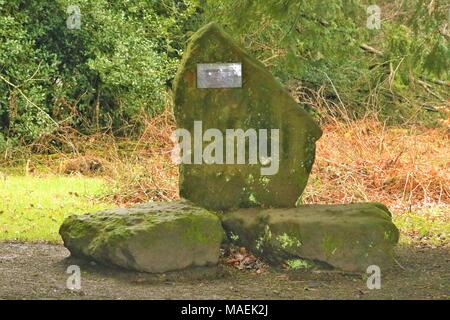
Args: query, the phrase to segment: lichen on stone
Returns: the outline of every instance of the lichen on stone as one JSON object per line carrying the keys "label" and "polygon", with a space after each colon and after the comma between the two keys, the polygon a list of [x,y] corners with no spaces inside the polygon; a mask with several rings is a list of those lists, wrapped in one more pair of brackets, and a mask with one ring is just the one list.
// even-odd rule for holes
{"label": "lichen on stone", "polygon": [[224,236],[224,231],[218,217],[205,209],[193,206],[185,201],[168,202],[143,204],[134,208],[108,210],[90,214],[69,216],[60,227],[60,233],[66,246],[73,255],[85,257],[103,263],[140,271],[155,272],[162,272],[181,269],[191,266],[199,266],[218,263],[219,249]]}
{"label": "lichen on stone", "polygon": [[296,247],[297,248],[301,246],[302,245],[301,241],[294,236],[290,236],[286,233],[284,233],[282,234],[277,236],[276,239],[280,244],[283,249]]}
{"label": "lichen on stone", "polygon": [[393,261],[393,248],[398,241],[399,232],[393,223],[386,207],[371,203],[358,203],[343,205],[300,205],[296,208],[250,209],[241,209],[229,212],[223,215],[222,220],[223,225],[227,232],[233,232],[239,237],[241,244],[253,249],[270,262],[277,264],[287,260],[304,259],[324,264],[348,271],[365,271],[368,266],[373,264],[383,267],[389,267]]}

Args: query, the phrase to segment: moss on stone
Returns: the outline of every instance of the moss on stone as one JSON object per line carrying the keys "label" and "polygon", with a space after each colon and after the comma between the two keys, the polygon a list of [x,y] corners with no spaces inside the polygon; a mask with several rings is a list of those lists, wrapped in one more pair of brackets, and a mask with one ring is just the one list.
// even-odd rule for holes
{"label": "moss on stone", "polygon": [[342,243],[336,239],[332,238],[334,237],[326,233],[322,239],[321,244],[326,255],[330,256],[335,254],[339,247],[340,245],[342,249],[346,249],[344,248],[342,248]]}
{"label": "moss on stone", "polygon": [[291,236],[286,233],[284,233],[282,234],[277,236],[276,239],[279,243],[280,245],[283,249],[292,248],[297,248],[301,246],[302,244],[300,240],[295,236]]}
{"label": "moss on stone", "polygon": [[227,232],[232,232],[238,236],[242,245],[247,246],[255,250],[268,260],[276,264],[281,263],[287,259],[307,259],[324,263],[348,271],[365,271],[369,265],[374,264],[384,267],[390,266],[393,260],[393,248],[398,241],[399,231],[392,222],[386,207],[371,203],[361,203],[344,205],[304,205],[290,209],[242,209],[230,212],[222,216],[222,222]]}
{"label": "moss on stone", "polygon": [[185,201],[146,204],[133,208],[108,210],[90,214],[72,216],[66,219],[60,229],[60,233],[66,246],[74,255],[87,257],[102,263],[115,265],[134,270],[153,272],[162,272],[184,268],[190,266],[196,266],[216,263],[219,255],[219,248],[224,236],[220,221],[216,215],[202,208],[196,207]]}

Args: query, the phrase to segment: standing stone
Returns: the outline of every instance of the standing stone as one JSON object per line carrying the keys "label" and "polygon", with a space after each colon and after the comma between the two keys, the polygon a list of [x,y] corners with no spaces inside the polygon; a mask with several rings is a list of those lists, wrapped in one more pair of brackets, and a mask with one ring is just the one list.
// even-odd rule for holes
{"label": "standing stone", "polygon": [[[261,174],[261,168],[268,166],[260,156],[256,164],[249,164],[248,153],[250,149],[246,141],[246,164],[195,164],[193,157],[191,164],[181,163],[180,168],[180,192],[181,196],[209,209],[224,210],[240,207],[268,206],[275,207],[293,207],[304,189],[315,158],[315,141],[321,137],[321,129],[270,73],[264,65],[250,56],[214,23],[210,23],[193,35],[186,51],[175,82],[175,115],[178,128],[187,129],[194,138],[194,121],[201,121],[203,132],[210,128],[217,128],[225,137],[226,129],[255,129],[258,133],[260,129],[279,129],[279,160],[278,173],[271,175]],[[196,76],[204,72],[210,75],[215,72],[214,67],[219,63],[226,64],[216,78],[206,82]],[[233,73],[233,64],[240,64],[242,72]],[[211,142],[202,142],[203,150]],[[225,142],[223,147],[225,155]]]}

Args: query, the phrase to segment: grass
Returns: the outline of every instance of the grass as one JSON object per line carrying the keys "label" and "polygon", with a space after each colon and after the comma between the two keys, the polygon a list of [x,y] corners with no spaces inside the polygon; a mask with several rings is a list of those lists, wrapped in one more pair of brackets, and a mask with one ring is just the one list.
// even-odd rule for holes
{"label": "grass", "polygon": [[61,238],[58,233],[59,228],[64,218],[71,214],[78,214],[113,207],[112,203],[96,199],[110,190],[103,179],[73,176],[6,176],[0,180],[0,240],[19,241],[37,241],[60,242]]}
{"label": "grass", "polygon": [[450,223],[449,206],[435,207],[424,209],[419,212],[406,212],[402,214],[397,214],[392,219],[401,232],[400,244],[401,243],[412,245],[437,247],[449,245],[450,239]]}

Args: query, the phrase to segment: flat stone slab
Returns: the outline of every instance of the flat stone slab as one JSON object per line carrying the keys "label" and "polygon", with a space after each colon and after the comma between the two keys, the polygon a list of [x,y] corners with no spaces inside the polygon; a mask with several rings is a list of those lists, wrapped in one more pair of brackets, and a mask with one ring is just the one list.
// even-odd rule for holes
{"label": "flat stone slab", "polygon": [[204,209],[192,205],[184,201],[150,203],[127,209],[114,209],[79,215],[73,215],[67,218],[62,225],[59,232],[62,237],[64,244],[74,256],[85,257],[104,264],[117,266],[133,270],[155,273],[184,269],[188,267],[212,265],[217,263],[219,258],[219,250],[224,234],[220,221],[216,215]]}
{"label": "flat stone slab", "polygon": [[368,266],[375,265],[381,267],[387,267],[393,262],[393,248],[399,238],[399,231],[392,222],[390,211],[381,203],[360,203],[344,205],[305,205],[290,209],[242,209],[225,214],[222,221],[227,235],[274,263],[279,263],[288,259],[300,258],[324,262],[336,268],[348,271],[360,271],[365,272]]}
{"label": "flat stone slab", "polygon": [[[217,156],[222,154],[231,155],[227,143],[217,143],[217,138],[210,137],[204,141],[191,141],[192,145],[198,142],[204,151],[214,141],[216,161],[197,163],[194,156],[187,157],[191,163],[180,163],[180,195],[203,207],[214,210],[228,210],[241,207],[293,207],[304,189],[315,158],[315,143],[322,133],[319,127],[306,111],[302,109],[263,64],[248,54],[227,35],[216,23],[210,23],[199,30],[192,36],[183,58],[175,81],[174,102],[174,112],[178,129],[186,129],[195,140],[195,123],[202,123],[200,137],[210,129],[216,129],[225,137],[227,130],[241,130],[246,133],[245,156],[243,163],[238,162],[237,139],[233,139],[235,151],[232,162]],[[267,156],[263,156],[262,147],[258,145],[258,160],[250,161],[249,154],[251,133],[258,134],[258,143],[262,141],[263,131],[267,130],[268,140],[279,148],[277,157],[272,144],[268,144]],[[274,132],[278,132],[277,139]]]}

